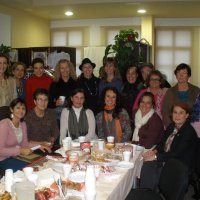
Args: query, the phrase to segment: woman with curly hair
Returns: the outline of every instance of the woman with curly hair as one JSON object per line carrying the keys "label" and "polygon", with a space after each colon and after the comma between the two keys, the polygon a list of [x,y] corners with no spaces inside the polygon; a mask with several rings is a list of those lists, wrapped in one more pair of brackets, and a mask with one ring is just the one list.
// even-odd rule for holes
{"label": "woman with curly hair", "polygon": [[132,132],[131,129],[129,116],[126,110],[121,107],[120,95],[118,91],[115,87],[108,87],[103,91],[102,96],[102,101],[101,112],[97,113],[96,120],[98,137],[103,139],[107,137],[108,136],[114,136],[115,138],[115,142],[125,142],[129,140]]}
{"label": "woman with curly hair", "polygon": [[[55,67],[54,81],[51,85],[50,87],[49,96],[49,105],[47,105],[51,108],[54,108],[56,112],[58,122],[60,120],[60,116],[63,108],[66,107],[67,103],[67,100],[72,92],[77,86],[76,79],[76,75],[75,70],[73,65],[70,61],[65,59],[61,59],[57,64],[56,69]],[[65,97],[65,101],[64,102],[61,98],[61,96],[63,96]]]}

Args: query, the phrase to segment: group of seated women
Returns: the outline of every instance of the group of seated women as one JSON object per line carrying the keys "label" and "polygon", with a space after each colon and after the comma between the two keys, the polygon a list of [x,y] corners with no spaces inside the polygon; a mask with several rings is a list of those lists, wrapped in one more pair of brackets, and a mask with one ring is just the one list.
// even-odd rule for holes
{"label": "group of seated women", "polygon": [[[96,65],[90,59],[85,58],[79,67],[82,72],[81,76],[77,78],[71,62],[67,60],[60,60],[55,68],[54,80],[50,77],[44,74],[44,63],[39,59],[32,60],[34,74],[25,81],[25,90],[21,89],[22,85],[18,83],[17,77],[21,77],[19,72],[23,65],[19,62],[17,66],[13,66],[13,72],[16,82],[10,77],[6,76],[8,67],[8,61],[4,56],[0,55],[0,78],[4,81],[0,82],[4,86],[9,81],[13,83],[17,90],[11,92],[13,96],[6,99],[2,97],[0,102],[2,107],[3,102],[11,102],[10,107],[11,114],[9,119],[0,120],[0,130],[4,130],[0,137],[0,168],[5,169],[13,162],[14,156],[22,154],[26,155],[32,153],[31,146],[40,145],[40,151],[51,153],[55,148],[57,142],[57,149],[62,145],[62,141],[67,135],[76,140],[79,136],[86,136],[87,141],[99,138],[104,139],[108,136],[115,136],[115,142],[132,142],[151,150],[143,155],[145,161],[141,176],[141,186],[155,187],[158,176],[151,179],[154,183],[148,183],[145,179],[150,168],[156,171],[160,170],[164,162],[173,157],[182,161],[190,167],[193,162],[196,134],[189,121],[190,110],[195,102],[195,109],[199,101],[199,88],[189,83],[188,81],[191,74],[191,70],[189,66],[183,63],[177,66],[174,72],[178,82],[174,87],[167,89],[166,84],[161,73],[157,70],[149,70],[145,80],[145,85],[140,81],[138,72],[135,66],[128,67],[126,71],[124,84],[120,78],[114,58],[110,58],[106,59],[104,65],[101,79],[94,76],[93,71]],[[198,127],[197,121],[200,115],[193,110],[193,126]],[[15,91],[20,98],[15,99]],[[140,69],[145,71],[144,68],[149,66],[142,66]],[[26,102],[20,100],[25,96]],[[24,164],[19,164],[20,168]],[[28,104],[28,110],[25,109]]]}

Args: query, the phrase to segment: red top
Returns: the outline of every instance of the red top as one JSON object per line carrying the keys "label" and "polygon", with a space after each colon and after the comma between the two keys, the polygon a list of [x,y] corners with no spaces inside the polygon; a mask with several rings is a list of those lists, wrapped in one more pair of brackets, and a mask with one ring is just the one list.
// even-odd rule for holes
{"label": "red top", "polygon": [[35,107],[35,105],[33,99],[33,93],[34,93],[36,89],[41,88],[43,88],[49,90],[49,88],[51,84],[53,81],[53,80],[50,76],[44,75],[40,77],[38,77],[34,75],[32,76],[27,79],[25,88],[26,92],[26,105],[28,110],[30,110]]}

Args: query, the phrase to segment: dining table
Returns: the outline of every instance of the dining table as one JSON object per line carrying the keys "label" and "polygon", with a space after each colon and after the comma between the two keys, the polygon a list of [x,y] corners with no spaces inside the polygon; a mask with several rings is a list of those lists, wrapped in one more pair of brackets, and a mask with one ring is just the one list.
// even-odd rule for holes
{"label": "dining table", "polygon": [[130,161],[134,164],[133,167],[127,168],[119,167],[115,167],[116,171],[111,174],[107,175],[107,174],[101,176],[97,182],[97,193],[96,200],[125,200],[126,196],[127,196],[131,189],[136,187],[137,178],[141,177],[140,176],[140,173],[143,162],[142,155],[142,150],[138,151],[137,150]]}
{"label": "dining table", "polygon": [[[109,173],[102,173],[97,177],[96,182],[96,200],[125,200],[126,196],[127,196],[131,189],[136,187],[137,178],[139,178],[141,169],[143,163],[142,154],[144,150],[142,147],[138,148],[132,144],[134,150],[131,158],[128,165],[120,165],[123,161],[113,164],[112,166],[114,170]],[[47,156],[41,158],[28,165],[36,169],[37,167],[37,173],[41,180],[40,184],[43,184],[53,182],[56,175],[57,171],[54,170],[53,166],[57,163],[61,162],[66,161],[66,153],[64,149],[60,147],[56,152],[61,154],[61,157]],[[84,191],[79,193],[75,193],[78,197],[78,199],[85,200]],[[4,192],[3,177],[0,184],[0,193]],[[17,171],[15,177],[23,177],[23,171]],[[57,199],[61,200],[62,198],[57,197],[59,198],[54,199]],[[42,166],[38,168],[37,166]],[[108,152],[108,150],[105,151]],[[76,149],[77,151],[77,146]]]}

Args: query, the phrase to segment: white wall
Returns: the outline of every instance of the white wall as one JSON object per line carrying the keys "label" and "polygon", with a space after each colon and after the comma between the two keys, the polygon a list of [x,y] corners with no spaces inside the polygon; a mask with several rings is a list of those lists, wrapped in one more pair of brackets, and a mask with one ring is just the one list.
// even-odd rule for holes
{"label": "white wall", "polygon": [[57,28],[76,27],[89,27],[89,45],[92,46],[101,46],[101,32],[100,30],[101,26],[131,26],[129,25],[138,26],[141,24],[141,18],[137,17],[133,17],[135,18],[119,18],[101,19],[95,19],[77,20],[61,20],[51,21],[50,26],[50,28]]}

